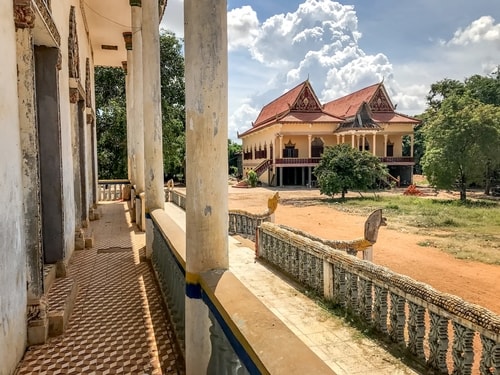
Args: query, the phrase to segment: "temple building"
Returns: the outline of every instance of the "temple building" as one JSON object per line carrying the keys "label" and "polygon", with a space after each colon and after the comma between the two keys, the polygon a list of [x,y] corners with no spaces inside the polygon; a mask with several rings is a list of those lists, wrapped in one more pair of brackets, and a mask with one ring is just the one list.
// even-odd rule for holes
{"label": "temple building", "polygon": [[[405,185],[412,183],[413,169],[413,129],[420,121],[415,118],[396,112],[396,107],[391,101],[383,82],[375,84],[338,99],[322,104],[314,92],[311,84],[308,79],[263,107],[260,113],[250,129],[237,136],[242,139],[243,161],[243,175],[252,170],[256,171],[261,182],[273,186],[299,185],[313,187],[317,183],[312,169],[318,164],[325,147],[346,143],[357,149],[371,152],[387,165],[395,182]],[[403,145],[406,136],[411,147],[405,152]]]}

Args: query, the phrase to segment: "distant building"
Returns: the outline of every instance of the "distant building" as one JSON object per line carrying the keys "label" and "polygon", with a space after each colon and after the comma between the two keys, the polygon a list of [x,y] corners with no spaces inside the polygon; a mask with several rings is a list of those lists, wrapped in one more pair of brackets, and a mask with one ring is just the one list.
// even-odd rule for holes
{"label": "distant building", "polygon": [[[418,119],[396,112],[383,83],[378,83],[324,104],[320,103],[308,79],[263,107],[259,115],[250,129],[237,136],[242,139],[243,161],[243,175],[254,169],[257,173],[261,182],[274,186],[296,185],[314,186],[316,181],[312,171],[319,161],[325,147],[347,143],[360,150],[366,150],[379,157],[383,163],[387,165],[392,176],[404,185],[412,183],[414,161],[413,156],[413,140],[414,126],[420,123]],[[409,136],[411,147],[408,155],[403,155],[403,140],[404,136]]]}

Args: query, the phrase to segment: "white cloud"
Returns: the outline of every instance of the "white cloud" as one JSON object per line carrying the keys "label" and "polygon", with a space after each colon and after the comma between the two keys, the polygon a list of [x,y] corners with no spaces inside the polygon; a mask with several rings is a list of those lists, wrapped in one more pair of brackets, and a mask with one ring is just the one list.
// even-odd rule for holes
{"label": "white cloud", "polygon": [[495,24],[494,18],[490,16],[484,16],[474,21],[464,29],[459,29],[455,32],[454,36],[448,43],[448,45],[453,45],[466,46],[472,43],[479,43],[483,41],[493,41],[500,42],[500,24]]}
{"label": "white cloud", "polygon": [[184,38],[184,0],[168,0],[166,10],[165,8],[164,16],[160,24],[160,28],[166,29],[175,33],[178,38]]}
{"label": "white cloud", "polygon": [[258,33],[259,22],[255,11],[249,6],[243,6],[243,7],[234,9],[228,12],[227,18],[228,28],[228,47],[230,51],[241,47],[246,48],[251,47]]}
{"label": "white cloud", "polygon": [[[368,55],[357,45],[361,35],[358,29],[358,21],[353,6],[345,5],[329,0],[305,0],[294,12],[274,15],[259,24],[254,22],[257,18],[249,6],[233,10],[234,14],[243,14],[253,22],[241,21],[242,24],[248,25],[246,38],[240,38],[238,43],[233,43],[233,54],[246,52],[267,74],[268,79],[258,82],[250,82],[249,92],[253,92],[251,100],[235,109],[230,119],[230,128],[245,130],[249,128],[263,106],[308,77],[321,101],[329,100],[393,76],[392,66],[385,54]],[[241,31],[233,29],[234,25],[240,25],[233,21],[227,30],[229,34],[241,35]],[[249,106],[254,111],[248,111]],[[244,78],[240,76],[234,79]]]}

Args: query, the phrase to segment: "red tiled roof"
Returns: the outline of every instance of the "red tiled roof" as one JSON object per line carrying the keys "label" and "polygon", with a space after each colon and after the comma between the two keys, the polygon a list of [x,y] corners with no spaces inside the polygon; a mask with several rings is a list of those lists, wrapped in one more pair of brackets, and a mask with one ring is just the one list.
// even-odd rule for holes
{"label": "red tiled roof", "polygon": [[253,127],[257,127],[262,125],[268,122],[272,119],[288,111],[295,101],[297,97],[307,83],[305,80],[304,82],[282,95],[278,98],[263,107],[259,115],[253,125]]}
{"label": "red tiled roof", "polygon": [[339,122],[343,121],[343,119],[321,112],[291,112],[285,116],[277,121],[281,123],[286,122],[314,122],[316,123],[321,122]]}
{"label": "red tiled roof", "polygon": [[372,114],[372,117],[374,121],[385,123],[408,123],[417,124],[421,122],[421,121],[413,117],[402,114],[395,112],[376,112]]}
{"label": "red tiled roof", "polygon": [[357,91],[353,93],[335,100],[329,102],[324,105],[324,111],[338,117],[350,117],[355,115],[363,102],[369,103],[372,97],[374,96],[381,84],[382,83],[378,83],[373,85]]}

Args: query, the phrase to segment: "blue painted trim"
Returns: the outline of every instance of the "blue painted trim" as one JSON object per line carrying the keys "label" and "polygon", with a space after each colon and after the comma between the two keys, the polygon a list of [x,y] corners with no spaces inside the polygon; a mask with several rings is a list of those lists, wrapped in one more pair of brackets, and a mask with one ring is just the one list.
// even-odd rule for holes
{"label": "blue painted trim", "polygon": [[202,299],[208,307],[215,317],[236,354],[251,375],[258,375],[262,374],[255,363],[245,349],[241,343],[237,338],[220,313],[207,294],[204,290],[200,288],[202,292]]}
{"label": "blue painted trim", "polygon": [[186,295],[188,298],[195,299],[202,299],[202,289],[200,284],[198,284],[186,283]]}

